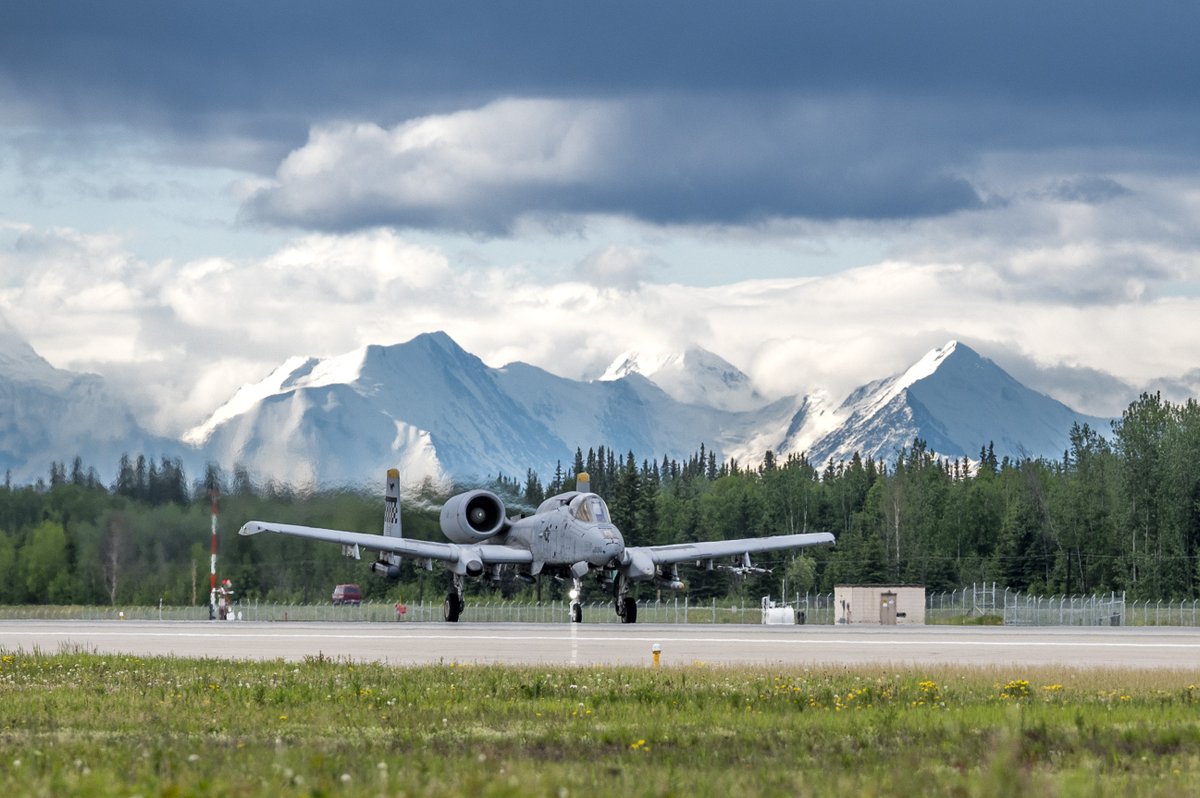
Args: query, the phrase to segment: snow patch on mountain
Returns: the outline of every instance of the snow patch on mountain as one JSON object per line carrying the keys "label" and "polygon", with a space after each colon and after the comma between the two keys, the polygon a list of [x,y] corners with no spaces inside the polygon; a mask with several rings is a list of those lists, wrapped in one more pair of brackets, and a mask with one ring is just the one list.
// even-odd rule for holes
{"label": "snow patch on mountain", "polygon": [[316,358],[291,357],[258,383],[243,385],[227,402],[216,409],[208,419],[184,433],[183,440],[194,446],[204,446],[218,425],[251,410],[258,403],[283,391],[286,386],[305,374],[311,373],[312,368],[319,362]]}
{"label": "snow patch on mountain", "polygon": [[756,389],[747,375],[714,353],[699,347],[691,347],[681,353],[629,351],[618,355],[600,378],[601,381],[614,381],[637,373],[651,381],[677,402],[735,412],[743,412],[758,409],[766,405],[767,401]]}

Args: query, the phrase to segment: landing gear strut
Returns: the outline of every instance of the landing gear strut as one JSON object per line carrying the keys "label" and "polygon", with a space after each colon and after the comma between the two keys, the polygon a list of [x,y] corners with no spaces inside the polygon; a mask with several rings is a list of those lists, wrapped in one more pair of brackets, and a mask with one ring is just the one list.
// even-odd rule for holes
{"label": "landing gear strut", "polygon": [[573,588],[570,594],[571,598],[570,611],[570,619],[571,623],[582,623],[582,606],[580,602],[580,597],[582,593],[582,581],[580,577],[573,577]]}
{"label": "landing gear strut", "polygon": [[456,622],[458,621],[465,606],[465,600],[463,595],[464,587],[464,579],[462,575],[456,574],[452,574],[452,590],[447,594],[443,609],[444,611],[444,618],[446,622]]}
{"label": "landing gear strut", "polygon": [[629,580],[621,573],[617,578],[614,586],[615,610],[623,623],[635,623],[637,615],[637,604],[636,599],[628,595]]}

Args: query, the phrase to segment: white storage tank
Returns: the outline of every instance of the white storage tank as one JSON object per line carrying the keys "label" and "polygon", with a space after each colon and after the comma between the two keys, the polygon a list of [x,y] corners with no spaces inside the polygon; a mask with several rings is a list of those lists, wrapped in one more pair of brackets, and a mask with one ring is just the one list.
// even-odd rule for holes
{"label": "white storage tank", "polygon": [[768,597],[762,597],[762,624],[796,624],[796,619],[795,609],[790,606],[778,605]]}

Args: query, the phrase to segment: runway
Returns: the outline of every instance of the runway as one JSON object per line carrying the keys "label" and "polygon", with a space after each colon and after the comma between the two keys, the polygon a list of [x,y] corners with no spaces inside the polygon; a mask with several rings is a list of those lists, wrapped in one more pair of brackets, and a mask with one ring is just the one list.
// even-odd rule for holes
{"label": "runway", "polygon": [[156,656],[297,660],[317,656],[402,665],[441,663],[481,664],[488,663],[567,665],[649,664],[653,645],[660,645],[663,666],[712,665],[810,666],[815,665],[1006,665],[1200,670],[1200,629],[1159,627],[887,627],[715,625],[601,625],[281,622],[1,621],[0,649],[51,652],[64,650]]}

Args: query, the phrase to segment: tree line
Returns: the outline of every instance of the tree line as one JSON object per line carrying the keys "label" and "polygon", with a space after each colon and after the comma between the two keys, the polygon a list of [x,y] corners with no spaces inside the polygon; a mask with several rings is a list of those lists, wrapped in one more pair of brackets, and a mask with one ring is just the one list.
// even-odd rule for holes
{"label": "tree line", "polygon": [[[694,598],[741,596],[829,590],[843,583],[914,583],[939,591],[982,580],[1044,594],[1126,591],[1131,598],[1176,599],[1200,596],[1200,408],[1194,400],[1177,405],[1144,393],[1105,434],[1082,425],[1071,428],[1068,448],[1058,459],[998,458],[991,443],[982,446],[977,460],[939,458],[919,438],[886,463],[855,455],[848,462],[811,463],[802,453],[780,458],[768,451],[758,464],[723,461],[703,446],[685,460],[640,458],[601,446],[578,451],[545,482],[531,470],[522,478],[497,476],[486,485],[502,495],[511,513],[531,512],[545,497],[574,487],[575,473],[586,470],[630,546],[813,531],[834,532],[835,548],[765,556],[754,564],[772,568],[772,574],[740,578],[725,570],[688,569],[684,575]],[[444,589],[443,575],[406,566],[399,583],[388,583],[365,572],[367,563],[344,559],[338,546],[277,536],[238,537],[235,530],[252,518],[377,532],[383,504],[376,493],[346,490],[303,492],[276,484],[256,485],[243,468],[226,475],[210,464],[202,478],[189,482],[178,460],[122,457],[114,483],[105,486],[81,461],[51,464],[48,481],[0,487],[0,603],[205,604],[208,598],[210,491],[220,491],[219,571],[245,599],[325,601],[335,583],[359,581],[369,599],[435,601]],[[436,512],[448,494],[427,482],[403,498],[405,535],[441,540]],[[524,587],[515,583],[499,586],[507,594],[557,596],[559,585]]]}

